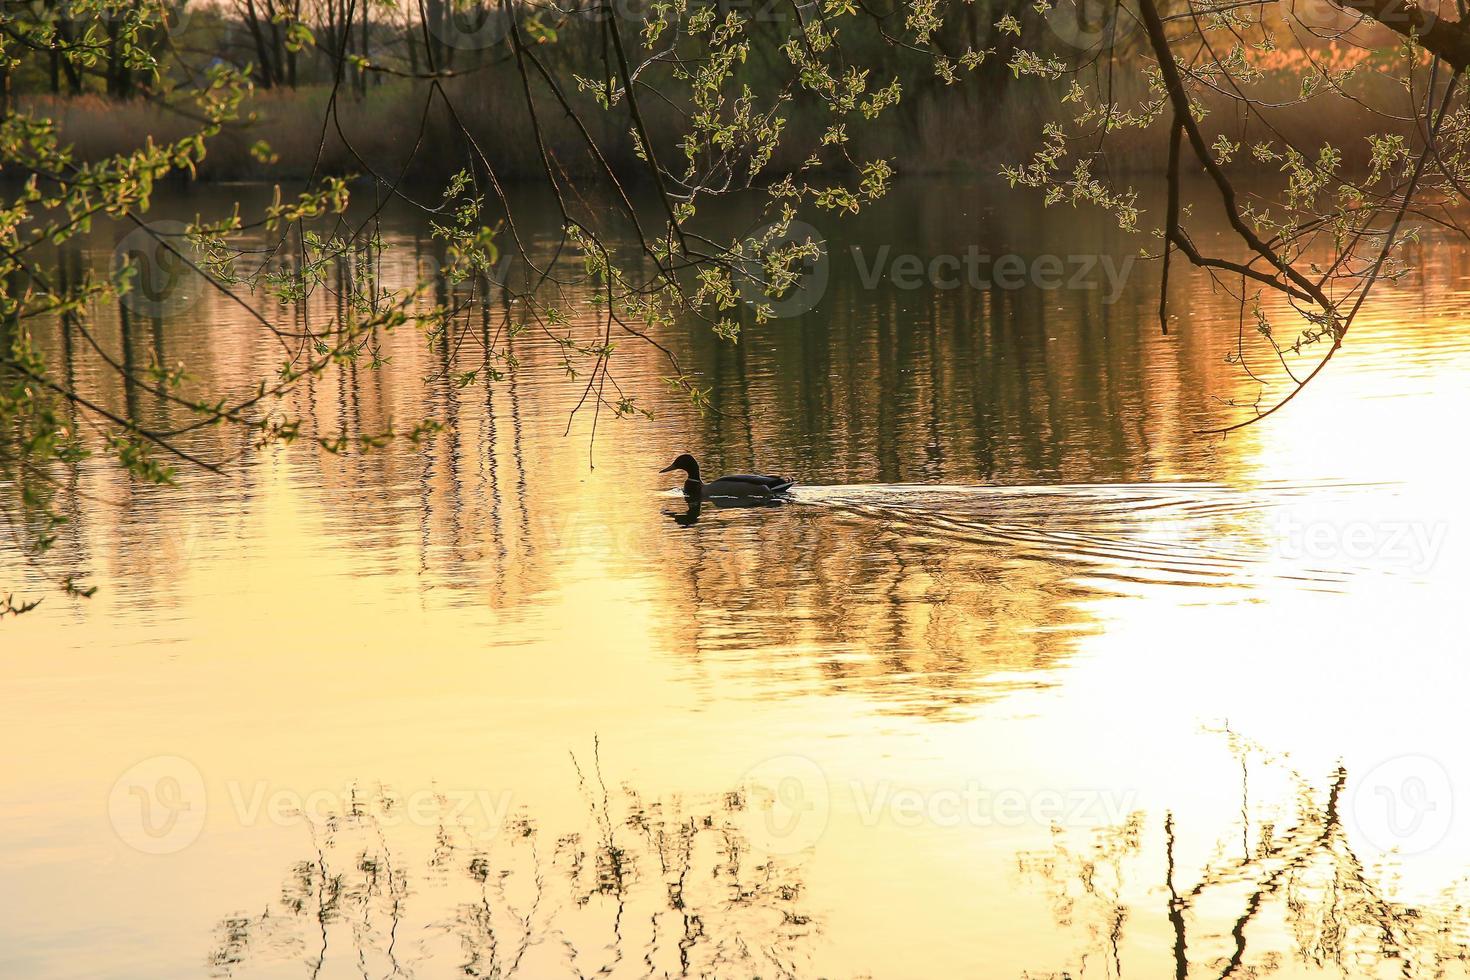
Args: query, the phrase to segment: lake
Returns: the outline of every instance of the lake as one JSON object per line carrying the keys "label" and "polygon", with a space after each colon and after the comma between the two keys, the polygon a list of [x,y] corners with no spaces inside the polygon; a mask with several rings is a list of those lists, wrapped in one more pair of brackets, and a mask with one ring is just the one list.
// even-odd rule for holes
{"label": "lake", "polygon": [[[8,770],[0,794],[0,975],[21,977],[772,976],[1458,976],[1470,972],[1470,770],[1463,750],[1467,583],[1465,418],[1470,418],[1470,250],[1426,228],[1411,276],[1378,288],[1333,365],[1286,410],[1224,438],[1198,430],[1247,416],[1261,388],[1231,357],[1240,337],[1271,401],[1289,390],[1241,304],[1197,271],[1174,276],[1169,334],[1157,322],[1158,267],[1104,218],[971,181],[907,181],[861,216],[825,225],[825,266],[782,316],[725,343],[693,321],[659,338],[712,395],[704,415],[667,384],[668,360],[629,337],[619,343],[612,375],[654,418],[618,421],[585,405],[551,338],[530,330],[509,341],[520,368],[488,384],[479,311],[460,337],[430,341],[409,326],[381,338],[382,367],[353,362],[302,383],[282,408],[324,436],[353,436],[432,417],[443,427],[420,443],[338,454],[204,429],[186,442],[225,474],[182,468],[172,489],[135,484],[101,453],[59,477],[52,491],[70,520],[45,568],[99,587],[92,599],[65,598],[9,549],[3,588],[44,602],[0,626]],[[165,307],[93,310],[94,334],[111,355],[132,365],[188,363],[191,391],[248,392],[283,361],[281,345],[230,300],[187,279]],[[707,472],[776,472],[800,481],[780,507],[691,508],[660,469],[688,449]],[[156,425],[172,410],[147,391],[114,383],[74,329],[55,323],[39,340],[49,362],[112,412]],[[441,256],[423,221],[388,211],[384,280],[407,278]],[[267,189],[218,187],[163,196],[151,216],[175,220],[265,198]],[[60,258],[76,272],[107,269],[126,229],[100,228]],[[322,290],[303,315],[326,321],[334,300]],[[267,317],[304,316],[254,300]],[[17,488],[0,488],[13,523]]]}

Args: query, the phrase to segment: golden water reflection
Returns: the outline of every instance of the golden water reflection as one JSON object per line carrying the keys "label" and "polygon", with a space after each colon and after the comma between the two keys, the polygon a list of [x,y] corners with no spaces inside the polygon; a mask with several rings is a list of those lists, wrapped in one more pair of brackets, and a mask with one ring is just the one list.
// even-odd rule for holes
{"label": "golden water reflection", "polygon": [[466,822],[464,800],[440,792],[425,809],[380,786],[356,788],[339,812],[318,813],[302,822],[310,829],[310,847],[289,868],[275,900],[258,914],[234,914],[220,921],[209,963],[213,976],[250,976],[285,959],[297,961],[313,976],[349,963],[364,976],[406,976],[421,968],[471,977],[533,976],[724,975],[795,977],[810,974],[810,940],[819,927],[802,908],[804,885],[794,864],[753,852],[736,818],[750,805],[739,791],[725,794],[705,811],[688,811],[678,800],[645,800],[632,788],[608,785],[593,752],[590,773],[575,767],[584,804],[584,829],[550,834],[527,814],[509,814],[499,827]]}
{"label": "golden water reflection", "polygon": [[[213,976],[323,975],[344,967],[367,976],[403,976],[451,967],[464,976],[820,976],[825,924],[813,911],[807,854],[771,854],[773,801],[737,789],[694,804],[680,799],[649,800],[629,785],[610,785],[599,768],[586,775],[573,760],[583,807],[576,831],[552,832],[522,811],[488,827],[456,793],[435,793],[428,807],[379,786],[353,787],[337,809],[301,815],[302,855],[282,869],[282,884],[262,911],[229,914],[218,923],[208,963]],[[1037,847],[1016,849],[1009,878],[991,886],[1012,889],[1020,908],[1037,901],[1050,913],[1021,953],[1023,977],[1342,975],[1358,977],[1462,975],[1470,958],[1469,878],[1459,878],[1432,902],[1419,904],[1393,898],[1395,866],[1360,859],[1347,822],[1349,774],[1341,765],[1315,779],[1292,770],[1287,760],[1229,730],[1212,732],[1238,767],[1222,793],[1236,808],[1194,828],[1172,813],[1126,812],[1119,821],[1090,829],[1054,824]]]}
{"label": "golden water reflection", "polygon": [[[423,975],[469,962],[488,972],[522,943],[523,892],[475,920],[475,885],[513,887],[463,847],[435,872],[433,834],[396,836],[357,816],[328,828],[252,816],[232,801],[257,786],[301,796],[345,786],[505,790],[536,831],[545,887],[570,910],[596,883],[597,824],[566,760],[599,736],[610,758],[618,834],[657,806],[667,842],[691,819],[704,847],[731,813],[721,801],[771,766],[816,766],[825,824],[756,883],[714,869],[689,973],[712,948],[776,955],[726,972],[850,976],[1176,974],[1180,912],[1190,974],[1230,968],[1241,911],[1261,892],[1237,969],[1303,975],[1396,969],[1460,971],[1453,892],[1470,862],[1462,740],[1466,463],[1455,428],[1470,408],[1470,339],[1461,320],[1470,253],[1426,238],[1422,276],[1386,291],[1332,369],[1284,414],[1222,441],[1194,434],[1251,386],[1228,362],[1239,309],[1201,277],[1179,279],[1176,329],[1161,337],[1145,265],[1113,305],[1096,292],[866,290],[842,267],[815,313],[747,330],[734,347],[694,330],[672,339],[683,364],[709,378],[720,413],[698,418],[669,396],[651,352],[625,348],[619,378],[656,410],[653,422],[564,427],[577,393],[545,343],[516,339],[524,370],[504,382],[460,388],[439,379],[476,366],[477,351],[390,336],[391,371],[348,365],[298,391],[290,407],[323,434],[353,434],[432,414],[446,425],[423,446],[361,455],[266,449],[205,429],[191,449],[237,460],[222,479],[187,472],[173,491],[133,485],[93,459],[52,487],[71,518],[57,560],[100,587],[86,603],[49,595],[38,613],[3,624],[4,739],[14,749],[3,806],[5,896],[0,974],[199,976],[208,952],[237,976],[311,976],[321,929],[335,935],[323,971],[394,975],[384,946],[400,898],[433,936]],[[1129,248],[1073,213],[997,209],[984,188],[915,185],[834,242],[887,242],[919,252]],[[207,295],[167,322],[95,312],[97,338],[120,357],[190,362],[201,387],[250,386],[281,354],[217,297]],[[199,771],[208,810],[199,839],[173,854],[139,854],[108,817],[108,792],[141,760],[178,757]],[[1453,819],[1424,849],[1394,849],[1360,812],[1394,759],[1426,759],[1445,773]],[[689,508],[655,472],[687,448],[710,470],[774,469],[800,476],[794,501],[776,508]],[[1075,823],[1028,810],[1018,822],[904,820],[903,793],[932,802],[974,786],[1023,797],[1096,791],[1117,805]],[[109,409],[156,422],[167,409],[142,392],[110,389],[63,324],[42,340],[48,357]],[[647,968],[648,935],[627,936],[620,968],[638,974],[682,970],[663,871],[640,880],[640,922],[668,941]],[[525,956],[559,956],[556,929],[576,933],[593,971],[607,952],[602,891],[563,925],[544,908]],[[1239,754],[1200,728],[1225,721],[1288,758],[1241,800]],[[407,221],[385,229],[406,267],[433,253],[427,235]],[[805,920],[727,914],[731,889]],[[580,832],[589,864],[570,876],[557,842]],[[97,930],[84,938],[44,910],[66,907]],[[109,243],[98,239],[68,262],[106,263]],[[1390,913],[1399,930],[1375,948],[1371,931]],[[778,892],[788,872],[800,877],[799,903]],[[18,586],[44,587],[7,559]],[[417,897],[442,872],[439,899]]]}
{"label": "golden water reflection", "polygon": [[[1045,891],[1057,923],[1073,937],[1064,967],[1049,975],[1074,977],[1314,975],[1320,973],[1355,977],[1464,975],[1470,955],[1470,913],[1465,900],[1470,878],[1458,878],[1429,904],[1417,905],[1392,898],[1394,867],[1369,866],[1359,857],[1343,814],[1349,804],[1349,774],[1341,765],[1315,779],[1296,773],[1262,747],[1226,731],[1240,765],[1234,826],[1221,828],[1215,851],[1197,867],[1180,865],[1181,839],[1198,836],[1168,813],[1152,821],[1138,816],[1084,839],[1059,831],[1052,848],[1021,854],[1018,864],[1022,880]],[[1168,944],[1139,942],[1139,933],[1170,936]]]}

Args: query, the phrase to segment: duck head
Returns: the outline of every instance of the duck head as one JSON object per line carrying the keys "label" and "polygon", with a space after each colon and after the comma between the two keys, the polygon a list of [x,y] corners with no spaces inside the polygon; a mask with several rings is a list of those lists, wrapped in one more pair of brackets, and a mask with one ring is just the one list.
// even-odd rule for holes
{"label": "duck head", "polygon": [[677,470],[684,471],[691,480],[699,480],[699,465],[692,455],[683,452],[671,464],[659,472],[666,473]]}

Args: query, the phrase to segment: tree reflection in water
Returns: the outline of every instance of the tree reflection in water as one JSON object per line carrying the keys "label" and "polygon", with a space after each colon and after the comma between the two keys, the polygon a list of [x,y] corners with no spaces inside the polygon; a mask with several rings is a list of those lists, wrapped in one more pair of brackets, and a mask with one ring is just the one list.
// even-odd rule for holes
{"label": "tree reflection in water", "polygon": [[[760,803],[737,792],[690,806],[677,797],[648,799],[629,786],[609,791],[594,753],[592,766],[575,769],[583,803],[576,832],[548,832],[526,813],[512,817],[489,839],[456,817],[448,798],[428,825],[402,817],[403,803],[385,790],[362,794],[312,828],[311,850],[291,867],[278,897],[260,912],[220,921],[210,963],[215,976],[442,976],[451,968],[466,977],[627,976],[805,977],[823,975],[815,961],[818,926],[806,910],[802,867],[760,855],[745,830]],[[1347,823],[1350,775],[1340,764],[1318,782],[1295,772],[1286,760],[1227,730],[1223,733],[1239,766],[1239,803],[1218,833],[1197,825],[1212,814],[1141,813],[1085,837],[1057,827],[1050,848],[1018,854],[1020,875],[1048,901],[1057,931],[1019,920],[1011,925],[1038,968],[1022,973],[1027,980],[1134,977],[1395,976],[1408,978],[1464,975],[1470,967],[1470,882],[1462,881],[1418,905],[1394,896],[1394,867],[1364,864]]]}
{"label": "tree reflection in water", "polygon": [[[1340,764],[1317,784],[1259,746],[1228,730],[1224,734],[1241,767],[1240,806],[1231,825],[1196,871],[1186,871],[1178,855],[1186,829],[1168,812],[1159,821],[1137,814],[1121,825],[1101,830],[1081,848],[1069,843],[1069,834],[1057,827],[1053,850],[1020,855],[1021,874],[1045,890],[1057,924],[1078,942],[1064,968],[1025,973],[1026,978],[1161,976],[1259,977],[1267,974],[1426,977],[1463,974],[1470,965],[1470,881],[1461,879],[1430,903],[1412,904],[1392,898],[1393,867],[1369,867],[1356,855],[1342,818],[1349,773]],[[1250,797],[1253,782],[1281,781],[1281,803],[1263,805]]]}
{"label": "tree reflection in water", "polygon": [[798,867],[755,854],[739,824],[748,805],[743,793],[729,793],[705,807],[687,809],[679,799],[648,800],[629,787],[609,792],[594,755],[594,766],[576,772],[586,806],[584,830],[550,837],[528,815],[515,816],[488,841],[453,817],[453,802],[441,796],[425,859],[413,860],[399,842],[403,803],[383,788],[358,796],[323,822],[312,822],[312,852],[292,866],[277,899],[258,915],[234,915],[220,922],[210,964],[215,976],[244,976],[259,972],[316,977],[341,973],[377,977],[444,976],[450,963],[461,976],[711,975],[786,977],[806,976],[807,945],[817,926],[798,906],[803,889]]}

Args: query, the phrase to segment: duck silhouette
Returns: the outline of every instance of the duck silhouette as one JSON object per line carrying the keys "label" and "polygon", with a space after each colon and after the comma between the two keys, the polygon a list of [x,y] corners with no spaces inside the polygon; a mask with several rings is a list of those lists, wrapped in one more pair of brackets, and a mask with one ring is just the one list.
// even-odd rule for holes
{"label": "duck silhouette", "polygon": [[752,499],[768,499],[783,494],[793,486],[796,481],[773,475],[737,474],[723,476],[708,483],[701,481],[699,463],[690,453],[683,453],[660,473],[681,470],[687,475],[682,488],[686,496],[692,499],[743,498]]}

